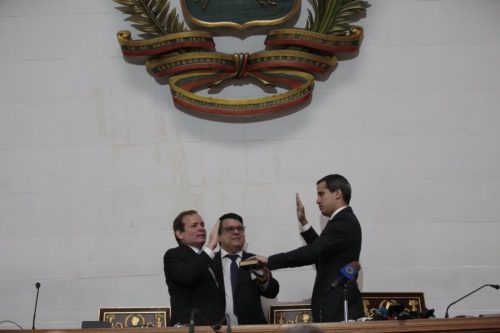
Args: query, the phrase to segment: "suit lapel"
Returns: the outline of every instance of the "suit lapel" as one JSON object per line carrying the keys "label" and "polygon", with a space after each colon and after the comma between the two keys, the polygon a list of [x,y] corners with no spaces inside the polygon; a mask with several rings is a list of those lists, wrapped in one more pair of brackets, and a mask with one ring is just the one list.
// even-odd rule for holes
{"label": "suit lapel", "polygon": [[220,290],[224,291],[224,282],[222,266],[221,253],[220,251],[215,254],[212,267],[215,275],[215,278]]}
{"label": "suit lapel", "polygon": [[[215,261],[217,257],[217,255],[216,255],[212,264],[213,265],[208,265],[207,270],[209,274],[218,288],[223,290],[223,281],[221,285],[221,283],[217,276],[216,271],[213,266]],[[192,248],[184,244],[180,244],[180,249],[181,247],[188,257],[194,257],[200,255],[195,252]],[[218,257],[219,259],[219,267],[220,265],[220,253]]]}
{"label": "suit lapel", "polygon": [[181,243],[179,246],[180,249],[189,257],[193,257],[193,258],[197,255],[193,249],[187,245]]}
{"label": "suit lapel", "polygon": [[344,214],[349,213],[353,213],[353,211],[351,207],[349,206],[347,206],[336,214],[335,216],[326,223],[324,229],[321,231],[321,235],[327,228],[327,227],[331,225]]}
{"label": "suit lapel", "polygon": [[245,260],[249,258],[250,256],[251,258],[251,255],[244,251],[242,253],[242,260]]}

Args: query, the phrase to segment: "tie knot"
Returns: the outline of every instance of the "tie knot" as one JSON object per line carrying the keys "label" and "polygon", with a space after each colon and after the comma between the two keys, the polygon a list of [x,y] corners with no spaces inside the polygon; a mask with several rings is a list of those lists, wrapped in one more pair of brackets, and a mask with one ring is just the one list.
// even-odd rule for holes
{"label": "tie knot", "polygon": [[228,254],[224,257],[230,258],[228,259],[231,259],[232,262],[235,262],[238,257],[239,259],[239,255],[237,254]]}

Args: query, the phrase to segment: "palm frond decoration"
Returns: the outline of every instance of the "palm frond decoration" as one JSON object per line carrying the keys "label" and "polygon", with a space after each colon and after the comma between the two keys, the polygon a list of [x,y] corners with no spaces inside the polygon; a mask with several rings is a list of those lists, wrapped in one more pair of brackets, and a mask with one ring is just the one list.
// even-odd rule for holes
{"label": "palm frond decoration", "polygon": [[141,32],[140,37],[145,39],[163,36],[172,33],[185,31],[187,30],[183,22],[180,20],[175,8],[170,9],[170,4],[169,0],[112,0],[115,2],[123,6],[116,8],[126,15],[131,15],[125,20],[133,22],[132,26]]}
{"label": "palm frond decoration", "polygon": [[349,31],[352,23],[366,16],[366,9],[370,6],[367,1],[361,0],[309,0],[312,6],[312,11],[308,9],[308,17],[306,27],[309,30],[329,35],[344,35]]}

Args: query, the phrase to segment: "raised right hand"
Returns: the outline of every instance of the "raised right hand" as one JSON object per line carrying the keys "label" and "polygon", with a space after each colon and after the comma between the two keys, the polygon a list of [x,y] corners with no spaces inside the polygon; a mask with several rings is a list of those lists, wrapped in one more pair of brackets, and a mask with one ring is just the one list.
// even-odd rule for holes
{"label": "raised right hand", "polygon": [[296,204],[297,218],[299,222],[303,226],[307,224],[308,222],[305,215],[305,209],[301,201],[298,193],[296,193]]}
{"label": "raised right hand", "polygon": [[218,232],[220,221],[217,221],[212,228],[210,232],[208,241],[206,246],[213,250],[217,247],[218,241]]}

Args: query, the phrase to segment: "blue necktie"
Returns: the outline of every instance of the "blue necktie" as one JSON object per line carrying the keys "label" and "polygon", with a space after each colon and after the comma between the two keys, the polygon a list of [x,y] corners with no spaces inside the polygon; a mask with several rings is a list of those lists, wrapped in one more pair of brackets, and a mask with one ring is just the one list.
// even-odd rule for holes
{"label": "blue necktie", "polygon": [[231,261],[230,270],[231,278],[231,282],[233,297],[233,311],[235,311],[235,303],[236,305],[235,298],[235,292],[237,285],[238,281],[239,271],[238,265],[236,260],[239,258],[239,254],[228,254],[225,256],[232,260]]}

